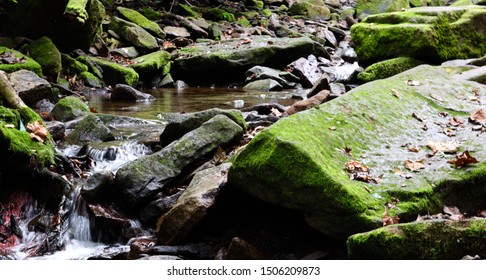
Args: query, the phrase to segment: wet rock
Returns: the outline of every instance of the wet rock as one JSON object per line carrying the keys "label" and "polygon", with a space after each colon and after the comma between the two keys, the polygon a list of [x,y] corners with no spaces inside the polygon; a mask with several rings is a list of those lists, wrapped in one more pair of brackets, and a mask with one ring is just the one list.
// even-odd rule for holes
{"label": "wet rock", "polygon": [[66,122],[85,115],[89,114],[89,107],[82,101],[78,98],[73,96],[69,96],[59,100],[51,111],[51,115],[54,120],[57,120],[62,122]]}
{"label": "wet rock", "polygon": [[477,254],[481,256],[486,255],[486,249],[483,231],[486,226],[486,220],[482,219],[478,220],[470,220],[456,221],[439,219],[437,220],[428,220],[417,222],[392,225],[368,232],[354,235],[349,238],[347,243],[349,258],[354,259],[432,259],[437,260],[454,259],[458,260],[469,254]]}
{"label": "wet rock", "polygon": [[318,67],[319,64],[317,59],[314,55],[310,55],[306,58],[300,58],[287,66],[288,69],[290,69],[290,72],[300,78],[301,85],[305,88],[312,88],[316,82],[320,79],[323,73]]}
{"label": "wet rock", "polygon": [[66,128],[64,123],[62,122],[56,121],[46,122],[46,128],[48,129],[49,133],[55,141],[59,141],[64,139],[65,135]]}
{"label": "wet rock", "polygon": [[192,46],[178,50],[179,57],[174,62],[174,66],[173,70],[179,75],[183,77],[192,77],[197,82],[209,82],[233,79],[239,75],[243,75],[249,68],[259,65],[281,69],[289,63],[301,57],[305,57],[312,53],[319,55],[325,51],[319,44],[306,37],[294,38],[274,38],[267,36],[254,36],[249,39],[239,39],[223,40],[217,43],[211,42],[205,42],[197,43]]}
{"label": "wet rock", "polygon": [[204,24],[201,28],[201,26],[195,23],[193,19],[187,19],[184,17],[178,15],[174,15],[178,23],[182,26],[188,29],[191,33],[196,35],[196,37],[200,37],[207,38],[209,35],[207,31],[205,31],[209,28],[207,26],[204,30]]}
{"label": "wet rock", "polygon": [[340,83],[332,83],[329,85],[331,94],[330,93],[330,98],[333,98],[341,96],[346,93],[346,89],[344,84]]}
{"label": "wet rock", "polygon": [[133,59],[139,57],[139,53],[136,49],[135,47],[126,47],[122,48],[118,48],[111,50],[111,53],[115,53],[120,55],[126,58]]}
{"label": "wet rock", "polygon": [[239,125],[242,129],[246,130],[246,124],[241,114],[238,110],[224,110],[215,108],[198,112],[185,114],[171,113],[159,114],[158,117],[163,120],[168,122],[163,132],[160,136],[160,144],[164,147],[185,134],[201,126],[201,125],[215,116],[220,115],[224,115],[232,120]]}
{"label": "wet rock", "polygon": [[373,64],[367,67],[363,72],[359,73],[357,77],[360,82],[367,82],[379,79],[387,78],[407,70],[417,66],[423,63],[422,61],[407,57],[400,57],[398,58],[390,59]]}
{"label": "wet rock", "polygon": [[265,254],[254,246],[244,240],[239,238],[240,237],[236,237],[232,239],[225,256],[224,259],[231,260],[261,260],[266,259]]}
{"label": "wet rock", "polygon": [[257,105],[249,107],[243,109],[242,112],[248,112],[255,111],[260,115],[267,115],[271,114],[273,110],[277,110],[281,113],[285,112],[286,108],[282,105],[277,103],[262,103]]}
{"label": "wet rock", "polygon": [[[412,221],[421,213],[440,211],[443,204],[454,205],[465,212],[474,213],[482,207],[484,185],[481,179],[484,174],[484,163],[472,164],[459,169],[447,161],[456,159],[466,149],[481,162],[486,158],[486,151],[483,144],[485,135],[472,132],[473,124],[468,123],[463,129],[456,129],[456,136],[448,136],[448,119],[456,116],[466,119],[478,108],[476,101],[457,97],[458,91],[471,92],[471,88],[476,88],[482,102],[486,102],[481,92],[486,92],[486,87],[478,83],[456,79],[447,69],[425,65],[421,65],[387,79],[378,80],[362,85],[342,96],[313,109],[284,118],[258,134],[243,151],[239,153],[228,173],[228,183],[264,200],[292,209],[297,209],[304,214],[309,225],[323,233],[339,238],[348,235],[373,229],[383,225],[383,205],[393,198],[400,200],[396,205],[399,210],[389,209],[389,216],[399,215],[400,222]],[[432,150],[427,147],[427,139],[438,142],[445,142],[460,139],[468,143],[458,154],[426,157]],[[368,176],[357,178],[345,169],[352,159],[370,167]],[[404,165],[408,160],[415,162],[425,157],[424,169],[414,172],[408,179],[394,172],[394,167],[403,172],[411,171]],[[412,143],[421,147],[419,153],[411,153],[402,143]],[[408,80],[420,81],[420,86],[407,85]],[[438,115],[445,111],[453,112],[449,118]],[[413,114],[424,117],[423,122],[414,118]],[[468,194],[464,193],[464,186],[468,186]],[[445,123],[444,128],[437,123]]]}
{"label": "wet rock", "polygon": [[247,90],[268,91],[281,91],[284,87],[279,83],[273,79],[261,79],[263,80],[258,80],[250,82],[243,87],[243,89]]}
{"label": "wet rock", "polygon": [[[480,6],[466,7],[426,7],[414,8],[398,13],[389,13],[370,16],[358,24],[353,25],[351,33],[360,64],[367,65],[384,59],[402,56],[407,56],[429,62],[435,63],[456,58],[473,58],[482,56],[486,51],[485,25],[476,25],[475,22],[486,21],[486,7]],[[446,14],[455,15],[447,18]]]}
{"label": "wet rock", "polygon": [[205,243],[196,243],[194,244],[181,245],[173,246],[154,246],[149,252],[149,254],[154,255],[172,255],[181,256],[188,259],[213,260],[216,254],[216,249],[212,246]]}
{"label": "wet rock", "polygon": [[104,248],[100,251],[92,254],[85,259],[89,260],[126,260],[127,258],[128,253],[130,249],[129,246],[112,245]]}
{"label": "wet rock", "polygon": [[271,79],[276,81],[280,84],[285,88],[292,88],[296,86],[296,83],[300,82],[300,79],[296,76],[286,71],[282,71],[275,69],[267,67],[261,66],[255,66],[247,70],[245,74],[247,78],[246,77],[246,82],[258,80]]}
{"label": "wet rock", "polygon": [[126,236],[127,231],[131,224],[129,219],[125,216],[112,208],[104,206],[98,204],[88,203],[88,209],[94,220],[95,225],[93,228],[97,231],[104,242],[118,242],[128,240],[134,236]]}
{"label": "wet rock", "polygon": [[31,57],[41,65],[42,69],[44,75],[52,78],[56,81],[62,69],[61,54],[60,52],[50,38],[44,36],[31,43],[29,47],[29,52]]}
{"label": "wet rock", "polygon": [[225,184],[227,171],[231,165],[229,162],[224,164],[211,168],[196,173],[189,186],[185,189],[172,208],[165,214],[158,219],[156,230],[155,232],[160,244],[170,245],[178,243],[188,236],[192,230],[206,215],[209,209],[216,201],[220,190]]}
{"label": "wet rock", "polygon": [[8,75],[9,80],[12,86],[15,90],[19,96],[27,105],[32,106],[37,102],[43,99],[49,99],[53,97],[51,90],[51,85],[45,80],[41,78],[35,73],[31,71],[27,70],[21,70],[12,73]]}
{"label": "wet rock", "polygon": [[112,191],[113,191],[111,187],[114,179],[114,174],[109,171],[100,171],[93,174],[87,179],[86,184],[82,185],[81,194],[86,201],[91,202],[101,202],[106,201]]}
{"label": "wet rock", "polygon": [[148,202],[185,169],[197,163],[217,149],[231,144],[241,139],[243,132],[243,128],[224,115],[217,115],[194,130],[186,134],[156,153],[140,158],[125,165],[117,171],[115,179],[115,187],[119,192],[117,195],[118,206],[130,211],[132,213],[138,213],[144,205]]}
{"label": "wet rock", "polygon": [[89,114],[75,126],[74,130],[67,135],[66,140],[71,143],[79,143],[98,142],[102,142],[114,140],[115,138],[113,134],[109,128],[105,126],[101,120],[97,116],[93,114]]}
{"label": "wet rock", "polygon": [[155,99],[155,97],[149,94],[141,92],[137,90],[130,86],[122,84],[116,84],[111,94],[111,98],[109,98],[113,101],[135,101],[137,102],[153,100]]}
{"label": "wet rock", "polygon": [[138,57],[132,60],[133,63],[129,67],[133,69],[143,78],[149,75],[157,74],[163,76],[169,73],[170,69],[170,65],[171,56],[169,52],[163,51],[159,51],[151,53],[146,55]]}
{"label": "wet rock", "polygon": [[307,93],[307,97],[309,98],[319,93],[324,90],[329,90],[330,88],[329,84],[331,79],[328,74],[324,73],[320,75],[320,77],[314,84],[314,85],[311,90]]}
{"label": "wet rock", "polygon": [[138,25],[128,21],[122,19],[117,17],[113,17],[110,22],[109,28],[124,39],[131,43],[134,46],[141,50],[147,51],[151,51],[157,49],[158,45],[157,41],[154,36],[153,36],[144,29]]}
{"label": "wet rock", "polygon": [[173,206],[179,197],[183,193],[181,191],[169,196],[162,196],[156,199],[150,203],[140,212],[139,216],[141,221],[146,224],[155,224],[156,220],[169,211]]}
{"label": "wet rock", "polygon": [[296,102],[289,107],[286,111],[287,114],[290,115],[309,109],[315,107],[328,100],[330,96],[330,91],[328,90],[323,90],[321,91],[315,95],[307,99],[300,101]]}

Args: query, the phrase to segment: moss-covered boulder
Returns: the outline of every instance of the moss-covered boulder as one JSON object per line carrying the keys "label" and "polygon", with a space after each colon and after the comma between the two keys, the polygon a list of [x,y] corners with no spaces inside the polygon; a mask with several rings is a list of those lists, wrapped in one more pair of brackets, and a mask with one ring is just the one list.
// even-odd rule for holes
{"label": "moss-covered boulder", "polygon": [[72,132],[67,135],[66,140],[71,143],[80,144],[91,142],[101,142],[110,141],[115,139],[114,135],[108,127],[104,125],[100,118],[93,114],[88,114],[83,120],[78,123]]}
{"label": "moss-covered boulder", "polygon": [[28,70],[34,72],[39,76],[42,76],[42,69],[39,63],[27,56],[15,50],[5,47],[0,46],[0,56],[9,59],[11,59],[13,63],[4,63],[0,62],[0,70],[9,73],[15,72],[21,70]]}
{"label": "moss-covered boulder", "polygon": [[136,47],[142,50],[147,51],[152,51],[159,48],[156,38],[147,31],[138,25],[134,23],[127,21],[117,17],[113,17],[110,22],[109,28],[124,39],[132,44]]}
{"label": "moss-covered boulder", "polygon": [[[455,79],[448,69],[422,65],[387,79],[370,82],[316,108],[301,112],[281,120],[255,137],[250,143],[233,161],[233,165],[229,172],[229,183],[261,199],[301,211],[311,226],[324,233],[339,238],[382,226],[384,204],[396,202],[397,209],[389,210],[392,217],[397,216],[404,222],[415,220],[418,213],[436,213],[442,209],[442,204],[455,205],[465,212],[472,213],[483,207],[486,196],[486,134],[473,130],[474,124],[467,122],[467,118],[479,107],[477,102],[465,97],[479,93],[481,103],[486,102],[486,87],[478,83]],[[479,163],[460,167],[448,162],[463,154],[467,150]],[[454,126],[453,117],[464,125]]]}
{"label": "moss-covered boulder", "polygon": [[39,1],[35,0],[20,0],[16,1],[10,1],[2,6],[3,10],[0,16],[0,33],[11,37],[22,36],[37,39],[43,36],[47,36],[52,39],[57,47],[64,52],[68,52],[74,49],[79,49],[88,50],[91,46],[95,38],[101,31],[101,24],[105,14],[104,5],[98,0],[68,0],[64,1],[52,0]]}
{"label": "moss-covered boulder", "polygon": [[417,222],[391,225],[378,229],[369,232],[361,233],[349,237],[347,243],[349,259],[430,259],[437,260],[454,259],[458,260],[467,255],[473,256],[478,255],[482,257],[486,256],[486,219],[457,221],[440,219],[438,220],[429,220]]}
{"label": "moss-covered boulder", "polygon": [[79,75],[80,73],[85,72],[89,70],[88,66],[66,54],[61,54],[61,57],[63,72],[74,75],[75,74]]}
{"label": "moss-covered boulder", "polygon": [[369,16],[360,23],[352,26],[351,35],[355,44],[355,49],[358,55],[358,60],[363,64],[370,64],[384,59],[402,56],[407,56],[434,63],[457,58],[470,58],[479,57],[486,53],[486,25],[477,23],[486,21],[486,6],[466,6],[464,7],[426,7],[414,8],[401,12],[388,13]]}
{"label": "moss-covered boulder", "polygon": [[91,57],[90,59],[100,67],[103,71],[103,78],[105,82],[111,85],[121,84],[125,84],[133,86],[138,82],[139,78],[139,74],[133,69],[102,58]]}
{"label": "moss-covered boulder", "polygon": [[170,67],[171,56],[169,52],[163,51],[157,51],[149,54],[138,57],[132,60],[135,63],[128,66],[135,70],[138,74],[142,76],[151,74],[155,73],[164,74],[168,73],[164,73],[164,67]]}
{"label": "moss-covered boulder", "polygon": [[54,146],[52,140],[48,137],[42,142],[38,141],[30,136],[30,132],[26,131],[25,127],[36,122],[43,124],[41,117],[27,106],[20,110],[15,110],[0,106],[0,170],[9,170],[9,172],[27,171],[30,172],[38,171],[54,163]]}
{"label": "moss-covered boulder", "polygon": [[311,19],[318,20],[326,20],[330,19],[331,13],[330,9],[328,8],[323,0],[298,0],[293,3],[290,7],[288,11],[290,14],[304,16]]}
{"label": "moss-covered boulder", "polygon": [[386,1],[380,0],[357,0],[356,5],[356,12],[358,16],[378,14],[392,12],[400,11],[403,9],[409,8],[409,0],[384,0]]}
{"label": "moss-covered boulder", "polygon": [[53,119],[63,122],[66,122],[82,116],[84,116],[90,113],[89,107],[82,101],[78,98],[73,96],[69,96],[59,100],[51,111],[51,115]]}
{"label": "moss-covered boulder", "polygon": [[44,75],[52,77],[56,80],[60,73],[62,69],[61,54],[55,45],[49,37],[41,37],[40,39],[36,40],[30,44],[29,49],[30,56],[41,65]]}
{"label": "moss-covered boulder", "polygon": [[274,38],[267,36],[255,36],[250,39],[234,39],[221,41],[220,43],[208,42],[197,43],[189,47],[183,48],[178,51],[178,58],[174,60],[173,69],[175,75],[179,75],[187,80],[190,76],[192,80],[209,82],[221,80],[226,81],[235,77],[244,76],[245,71],[254,66],[259,65],[277,68],[282,68],[291,62],[301,57],[306,57],[311,54],[322,55],[324,51],[323,47],[308,37],[292,38]]}
{"label": "moss-covered boulder", "polygon": [[413,58],[405,57],[398,57],[373,64],[368,67],[362,72],[358,73],[358,80],[363,83],[372,81],[374,80],[387,78],[400,73],[407,70],[415,67],[423,63],[422,61]]}
{"label": "moss-covered boulder", "polygon": [[79,74],[78,78],[82,81],[84,85],[90,87],[99,88],[103,87],[103,84],[101,80],[100,82],[100,79],[90,72],[84,71]]}
{"label": "moss-covered boulder", "polygon": [[161,38],[165,38],[165,34],[158,24],[148,19],[143,15],[137,11],[128,8],[122,7],[117,7],[117,9],[121,16],[127,20],[138,25],[148,31],[157,36]]}
{"label": "moss-covered boulder", "polygon": [[152,199],[157,194],[161,192],[165,186],[169,184],[184,170],[193,166],[207,156],[212,156],[212,154],[218,147],[222,147],[233,144],[241,139],[243,135],[243,128],[224,115],[217,115],[196,129],[186,134],[178,140],[173,142],[161,150],[151,155],[145,156],[127,164],[117,171],[114,183],[118,193],[119,199],[118,198],[119,206],[135,214]]}

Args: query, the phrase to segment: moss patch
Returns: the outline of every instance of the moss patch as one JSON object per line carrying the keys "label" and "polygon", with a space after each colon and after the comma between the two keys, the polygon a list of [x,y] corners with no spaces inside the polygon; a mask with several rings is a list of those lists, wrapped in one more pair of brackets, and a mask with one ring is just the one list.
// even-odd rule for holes
{"label": "moss patch", "polygon": [[[486,93],[486,88],[479,84],[456,80],[442,68],[422,65],[387,79],[367,83],[339,98],[326,103],[317,108],[302,112],[281,120],[255,137],[235,160],[228,177],[230,183],[264,200],[301,211],[312,226],[324,233],[340,238],[349,234],[368,230],[381,226],[383,214],[383,205],[395,199],[399,199],[398,210],[390,210],[391,215],[398,215],[404,222],[414,220],[418,213],[440,212],[444,199],[452,197],[452,182],[459,186],[473,185],[480,189],[486,188],[486,180],[482,165],[458,169],[446,162],[456,155],[439,155],[427,157],[430,150],[426,145],[427,140],[443,142],[451,140],[436,123],[447,123],[448,118],[440,117],[439,112],[445,112],[464,119],[478,106],[469,100],[461,100],[457,93],[469,94],[474,87]],[[474,156],[481,162],[486,161],[485,135],[472,133],[470,124],[463,129],[457,130],[457,139],[463,139],[458,152],[468,149],[474,150]],[[377,178],[377,183],[367,183],[350,179],[350,174],[343,169],[349,160],[356,160],[370,167],[370,176]],[[426,157],[426,167],[418,172],[411,172],[405,168],[406,160],[416,161]],[[409,152],[407,147],[410,143],[421,148],[418,153]],[[421,86],[415,87],[406,85],[409,79],[420,81]],[[409,179],[399,176],[394,169],[413,175]],[[413,117],[413,113],[427,118],[422,123]],[[345,147],[351,149],[351,154],[344,152]],[[398,97],[393,95],[392,88],[399,93]]]}
{"label": "moss patch", "polygon": [[90,111],[88,106],[78,98],[73,96],[69,96],[59,100],[54,107],[51,112],[51,116],[56,120],[63,122],[69,121],[81,116],[87,115]]}
{"label": "moss patch", "polygon": [[129,66],[133,69],[139,74],[142,75],[156,72],[163,69],[167,64],[170,64],[171,58],[171,54],[165,51],[159,51],[142,56],[136,58],[132,60],[135,63]]}
{"label": "moss patch", "polygon": [[160,38],[164,38],[165,34],[162,29],[158,26],[158,24],[148,19],[143,15],[135,10],[123,7],[118,7],[117,9],[120,14],[127,20],[136,24],[150,32],[160,37]]}
{"label": "moss patch", "polygon": [[89,17],[89,15],[86,9],[86,6],[88,2],[88,0],[69,0],[66,6],[66,8],[64,12],[65,15],[70,15],[75,17],[79,22],[83,23],[87,22],[86,21]]}
{"label": "moss patch", "polygon": [[103,78],[108,84],[113,85],[120,83],[129,85],[133,86],[137,83],[139,79],[139,75],[134,69],[120,65],[116,63],[104,59],[93,57],[90,58],[103,69]]}
{"label": "moss patch", "polygon": [[38,76],[42,77],[42,69],[40,64],[31,58],[15,50],[8,48],[0,46],[0,55],[6,56],[8,53],[9,57],[11,55],[19,61],[11,64],[0,64],[0,70],[10,73],[18,71],[23,69],[28,70],[35,72]]}
{"label": "moss patch", "polygon": [[368,82],[379,79],[387,78],[422,64],[423,62],[412,58],[406,57],[400,57],[376,63],[368,67],[362,72],[358,74],[358,78],[362,83]]}

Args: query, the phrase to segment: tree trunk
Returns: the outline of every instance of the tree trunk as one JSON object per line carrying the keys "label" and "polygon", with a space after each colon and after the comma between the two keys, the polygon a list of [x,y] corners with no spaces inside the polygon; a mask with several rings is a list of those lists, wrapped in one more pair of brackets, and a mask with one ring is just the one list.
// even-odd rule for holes
{"label": "tree trunk", "polygon": [[18,95],[14,88],[13,88],[8,80],[7,75],[5,72],[0,70],[0,98],[2,98],[6,101],[6,105],[11,108],[20,110],[21,109],[27,107],[27,106]]}

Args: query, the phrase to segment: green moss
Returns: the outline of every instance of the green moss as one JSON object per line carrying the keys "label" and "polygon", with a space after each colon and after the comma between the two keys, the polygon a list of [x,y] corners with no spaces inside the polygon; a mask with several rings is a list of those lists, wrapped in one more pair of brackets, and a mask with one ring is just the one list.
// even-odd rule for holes
{"label": "green moss", "polygon": [[466,255],[484,255],[486,252],[485,238],[486,228],[486,220],[455,221],[447,220],[431,220],[413,223],[393,225],[378,229],[370,232],[354,235],[349,238],[347,244],[349,257],[353,259],[432,259],[437,260],[442,259],[459,259]]}
{"label": "green moss", "polygon": [[29,51],[32,58],[38,62],[41,66],[44,74],[51,76],[57,79],[62,69],[61,58],[61,54],[50,38],[46,37],[43,37],[31,43],[29,47]]}
{"label": "green moss", "polygon": [[105,81],[109,84],[114,85],[120,83],[126,84],[132,86],[133,86],[137,83],[139,78],[139,74],[133,69],[128,67],[125,67],[116,63],[104,59],[93,57],[90,58],[103,69],[103,77]]}
{"label": "green moss", "polygon": [[451,3],[451,6],[461,6],[474,5],[473,1],[469,0],[459,0],[455,1],[452,5]]}
{"label": "green moss", "polygon": [[187,15],[191,17],[198,18],[199,16],[199,14],[192,9],[189,5],[183,4],[178,4],[178,5],[182,10]]}
{"label": "green moss", "polygon": [[158,24],[148,19],[143,15],[135,10],[123,7],[118,7],[117,9],[120,14],[126,19],[131,22],[136,24],[150,32],[164,39],[165,35],[165,34]]}
{"label": "green moss", "polygon": [[150,50],[154,50],[159,48],[156,38],[140,26],[136,24],[122,19],[117,17],[113,17],[109,24],[109,28],[136,47],[145,51]]}
{"label": "green moss", "polygon": [[269,9],[264,9],[263,11],[262,9],[262,13],[266,18],[270,18],[271,14],[272,16],[272,11]]}
{"label": "green moss", "polygon": [[19,59],[19,62],[11,64],[0,64],[0,70],[10,73],[18,71],[23,69],[28,70],[35,72],[38,76],[43,77],[42,70],[40,64],[31,58],[15,50],[0,46],[0,54],[5,55],[11,53],[14,57]]}
{"label": "green moss", "polygon": [[62,60],[62,67],[64,72],[68,74],[80,74],[80,73],[88,71],[88,66],[86,65],[66,54],[62,54],[61,56]]}
{"label": "green moss", "polygon": [[155,72],[162,69],[165,65],[170,64],[171,54],[165,51],[158,51],[142,56],[138,57],[132,60],[135,63],[129,66],[133,69],[140,75],[142,75]]}
{"label": "green moss", "polygon": [[89,57],[85,56],[80,56],[75,59],[88,67],[88,71],[92,73],[98,77],[98,78],[102,79],[103,77],[101,70],[102,69],[98,67],[100,66],[95,65],[95,64]]}
{"label": "green moss", "polygon": [[387,78],[422,64],[423,62],[412,58],[406,57],[400,57],[376,63],[368,67],[362,72],[358,74],[358,78],[362,83],[368,82],[379,79]]}
{"label": "green moss", "polygon": [[148,7],[142,7],[138,9],[138,12],[144,16],[148,19],[152,21],[158,21],[162,19],[162,17],[161,13],[158,12],[153,9],[154,8]]}
{"label": "green moss", "polygon": [[388,0],[383,1],[375,0],[358,0],[356,6],[356,11],[358,15],[366,14],[368,15],[384,13],[391,12],[399,11],[405,8],[409,8],[409,0],[398,0],[400,1]]}
{"label": "green moss", "polygon": [[79,74],[79,79],[84,82],[82,83],[86,86],[98,88],[100,88],[104,85],[102,83],[96,76],[89,72],[85,71]]}
{"label": "green moss", "polygon": [[249,20],[245,17],[240,17],[239,19],[238,17],[237,23],[242,26],[245,27],[250,27],[252,26]]}
{"label": "green moss", "polygon": [[[37,163],[36,168],[42,168],[54,163],[54,146],[51,138],[49,137],[42,143],[35,140],[31,139],[28,132],[20,130],[20,121],[24,127],[28,123],[39,121],[43,124],[40,116],[31,109],[26,107],[19,111],[0,106],[0,151],[1,165],[7,164],[11,168],[18,168],[22,170],[28,170],[33,171],[32,160],[34,157]],[[6,128],[6,124],[14,124],[16,128]]]}
{"label": "green moss", "polygon": [[65,9],[64,14],[73,16],[80,22],[84,24],[89,17],[89,16],[88,12],[86,10],[86,6],[88,2],[88,0],[69,0],[67,4]]}
{"label": "green moss", "polygon": [[330,19],[331,13],[329,9],[322,0],[311,0],[313,1],[307,0],[309,1],[300,1],[295,3],[291,5],[289,9],[289,13],[295,16],[303,16],[307,17],[311,19],[319,19],[326,20]]}
{"label": "green moss", "polygon": [[235,20],[235,15],[232,13],[223,10],[218,8],[212,8],[204,11],[202,15],[206,19],[216,21],[223,21],[234,22]]}
{"label": "green moss", "polygon": [[68,96],[59,100],[54,107],[51,112],[51,116],[56,120],[64,122],[75,119],[75,118],[86,115],[90,112],[88,106],[82,101],[78,98],[73,96]]}

